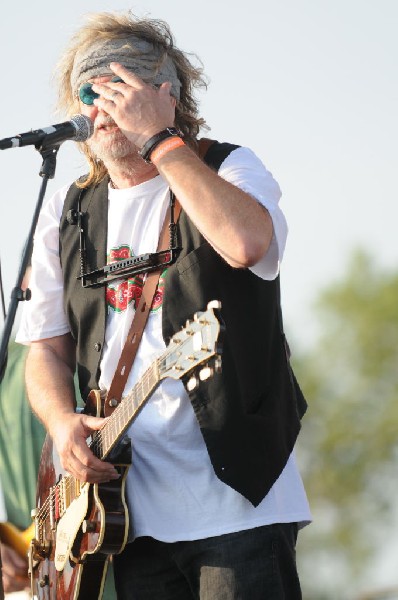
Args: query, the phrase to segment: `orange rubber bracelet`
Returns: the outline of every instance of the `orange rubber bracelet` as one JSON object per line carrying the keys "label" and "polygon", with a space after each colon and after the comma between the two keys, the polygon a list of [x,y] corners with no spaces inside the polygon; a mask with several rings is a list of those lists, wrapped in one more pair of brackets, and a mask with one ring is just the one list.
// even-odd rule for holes
{"label": "orange rubber bracelet", "polygon": [[185,146],[184,142],[179,136],[168,138],[158,144],[149,157],[151,162],[154,162],[170,151],[178,147]]}

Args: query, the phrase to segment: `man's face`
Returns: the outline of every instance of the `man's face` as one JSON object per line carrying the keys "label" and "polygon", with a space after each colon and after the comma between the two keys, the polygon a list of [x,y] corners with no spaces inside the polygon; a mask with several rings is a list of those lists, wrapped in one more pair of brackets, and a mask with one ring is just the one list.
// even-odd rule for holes
{"label": "man's face", "polygon": [[[121,159],[131,154],[137,155],[137,148],[125,137],[109,114],[94,105],[88,105],[79,100],[81,113],[89,117],[94,122],[94,133],[86,142],[93,154],[105,163],[117,159]],[[108,75],[94,78],[89,80],[90,83],[103,83],[111,80],[112,76]]]}

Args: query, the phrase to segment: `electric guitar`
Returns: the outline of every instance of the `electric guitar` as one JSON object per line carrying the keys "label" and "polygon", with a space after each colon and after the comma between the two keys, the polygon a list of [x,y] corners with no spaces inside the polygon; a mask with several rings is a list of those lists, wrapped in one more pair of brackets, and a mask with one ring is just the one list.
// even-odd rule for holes
{"label": "electric guitar", "polygon": [[[35,527],[35,534],[29,549],[29,566],[32,596],[40,600],[81,600],[101,598],[110,556],[122,552],[127,541],[129,522],[127,506],[124,495],[125,481],[131,461],[130,439],[124,434],[162,380],[168,377],[175,379],[186,378],[188,390],[192,390],[199,384],[199,380],[205,380],[221,367],[219,338],[223,328],[219,313],[220,305],[219,301],[211,301],[204,312],[196,313],[191,321],[173,337],[163,354],[154,361],[128,395],[124,397],[101,429],[93,433],[89,447],[98,458],[112,462],[120,475],[120,479],[102,484],[91,484],[82,482],[63,471],[49,435],[44,443],[38,477],[37,508],[32,511]],[[90,394],[85,412],[102,416],[103,400],[99,391],[93,390]]]}

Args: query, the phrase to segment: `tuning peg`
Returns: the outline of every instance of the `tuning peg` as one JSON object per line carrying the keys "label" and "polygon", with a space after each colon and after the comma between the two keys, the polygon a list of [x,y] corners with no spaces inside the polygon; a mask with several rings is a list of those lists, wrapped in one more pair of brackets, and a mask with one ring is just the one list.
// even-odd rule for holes
{"label": "tuning peg", "polygon": [[210,309],[221,309],[221,301],[217,300],[212,300],[207,304],[207,308]]}
{"label": "tuning peg", "polygon": [[185,328],[183,327],[185,334],[189,336],[193,335],[194,333],[191,327],[192,323],[192,321],[188,320],[186,322]]}
{"label": "tuning peg", "polygon": [[214,359],[214,370],[216,373],[220,373],[222,369],[222,365],[221,356],[220,358],[219,356]]}
{"label": "tuning peg", "polygon": [[199,377],[201,381],[205,381],[206,380],[212,375],[213,371],[214,370],[210,367],[208,366],[203,368],[202,368],[199,373]]}
{"label": "tuning peg", "polygon": [[192,391],[197,387],[199,383],[197,378],[194,374],[188,381],[187,383],[187,387],[188,391]]}

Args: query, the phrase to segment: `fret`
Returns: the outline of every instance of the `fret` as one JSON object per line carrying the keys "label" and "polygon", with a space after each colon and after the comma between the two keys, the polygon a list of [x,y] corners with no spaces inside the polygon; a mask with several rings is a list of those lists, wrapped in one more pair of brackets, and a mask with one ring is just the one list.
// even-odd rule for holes
{"label": "fret", "polygon": [[132,393],[133,399],[132,397],[132,402],[130,406],[130,416],[132,417],[135,413],[140,403],[141,396],[139,394],[139,387],[137,384],[133,389]]}
{"label": "fret", "polygon": [[109,420],[100,433],[95,439],[94,443],[96,447],[96,454],[102,458],[106,456],[126,427],[132,422],[138,411],[154,389],[159,381],[157,360],[147,370],[133,388],[128,396],[126,396],[112,414]]}
{"label": "fret", "polygon": [[124,415],[126,420],[130,419],[133,415],[135,411],[135,407],[137,402],[136,393],[136,386],[135,386],[127,398],[126,401],[124,408]]}
{"label": "fret", "polygon": [[137,409],[141,404],[142,400],[145,396],[145,390],[144,386],[145,380],[145,373],[144,375],[138,383],[137,390],[138,402],[136,406]]}
{"label": "fret", "polygon": [[147,371],[143,380],[143,384],[144,396],[147,397],[148,395],[149,388],[148,385],[148,373]]}
{"label": "fret", "polygon": [[101,454],[98,456],[102,459],[104,459],[109,451],[111,444],[109,437],[110,437],[109,432],[109,427],[110,429],[109,422],[102,428],[101,432],[101,436],[102,440],[101,447]]}
{"label": "fret", "polygon": [[103,431],[99,431],[96,436],[97,450],[97,455],[100,459],[103,455],[103,444],[104,438]]}
{"label": "fret", "polygon": [[105,455],[108,450],[110,446],[110,440],[109,427],[105,426],[101,431],[102,440],[101,457]]}
{"label": "fret", "polygon": [[103,458],[109,451],[113,444],[113,443],[117,436],[117,431],[114,424],[115,416],[116,411],[114,411],[111,418],[105,426],[101,431],[101,458]]}
{"label": "fret", "polygon": [[116,421],[115,426],[116,424],[116,431],[120,431],[119,432],[123,429],[123,423],[121,420],[122,415],[122,411],[120,410],[118,410],[114,412],[114,420]]}

